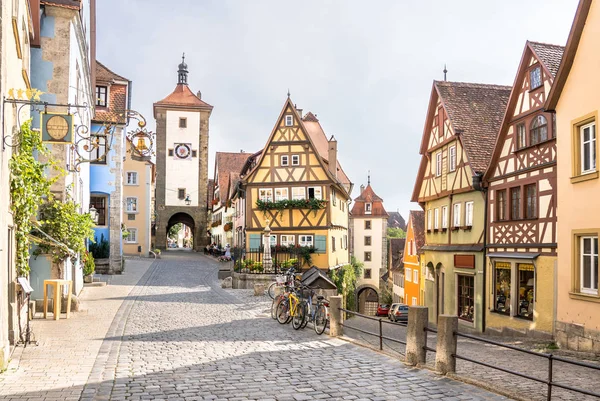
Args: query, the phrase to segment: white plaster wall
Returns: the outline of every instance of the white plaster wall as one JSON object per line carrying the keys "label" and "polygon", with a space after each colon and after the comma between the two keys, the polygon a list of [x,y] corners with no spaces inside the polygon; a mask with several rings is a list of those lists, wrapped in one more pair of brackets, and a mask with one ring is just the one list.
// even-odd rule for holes
{"label": "white plaster wall", "polygon": [[[370,284],[379,289],[379,281],[380,277],[383,273],[382,269],[383,259],[383,244],[385,239],[383,236],[384,228],[384,224],[388,224],[386,220],[381,218],[370,218],[361,216],[361,218],[354,218],[354,225],[353,235],[354,247],[354,256],[364,263],[364,269],[371,269],[371,279],[359,279],[359,285],[366,284]],[[371,262],[364,261],[364,252],[371,251]],[[365,246],[364,236],[371,236],[371,246]],[[371,230],[365,230],[365,220],[371,220]]]}
{"label": "white plaster wall", "polygon": [[[198,157],[185,160],[168,155],[168,149],[174,149],[174,143],[191,143],[192,149],[197,151],[198,156],[202,156],[199,148],[200,130],[200,112],[174,111],[167,111],[166,120],[166,145],[167,147],[166,158],[165,180],[166,184],[165,202],[167,206],[185,206],[184,200],[178,199],[178,188],[186,188],[186,193],[189,194],[193,205],[197,205],[198,201],[199,162]],[[179,117],[187,118],[187,128],[179,128]]]}

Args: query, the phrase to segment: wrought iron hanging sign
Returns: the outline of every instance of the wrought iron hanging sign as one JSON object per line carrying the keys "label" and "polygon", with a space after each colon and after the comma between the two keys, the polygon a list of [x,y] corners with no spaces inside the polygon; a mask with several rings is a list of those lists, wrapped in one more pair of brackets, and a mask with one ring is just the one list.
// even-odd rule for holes
{"label": "wrought iron hanging sign", "polygon": [[73,116],[68,114],[48,113],[41,113],[41,121],[42,141],[49,143],[73,143]]}

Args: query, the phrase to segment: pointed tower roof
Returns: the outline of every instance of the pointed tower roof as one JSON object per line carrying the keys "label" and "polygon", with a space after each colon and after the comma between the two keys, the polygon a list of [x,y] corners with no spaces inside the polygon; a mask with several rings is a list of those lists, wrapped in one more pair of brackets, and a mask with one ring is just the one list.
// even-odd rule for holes
{"label": "pointed tower roof", "polygon": [[[353,217],[382,217],[387,219],[389,216],[385,209],[383,205],[383,199],[376,194],[369,183],[364,189],[358,197],[354,199],[354,204],[352,208],[351,213]],[[367,214],[365,206],[366,203],[371,203],[371,213]]]}
{"label": "pointed tower roof", "polygon": [[188,69],[187,65],[185,62],[185,56],[183,56],[181,62],[178,67],[178,83],[174,91],[169,95],[158,102],[154,103],[154,115],[156,118],[156,108],[161,107],[171,109],[194,109],[212,111],[213,106],[205,102],[192,92],[187,83]]}

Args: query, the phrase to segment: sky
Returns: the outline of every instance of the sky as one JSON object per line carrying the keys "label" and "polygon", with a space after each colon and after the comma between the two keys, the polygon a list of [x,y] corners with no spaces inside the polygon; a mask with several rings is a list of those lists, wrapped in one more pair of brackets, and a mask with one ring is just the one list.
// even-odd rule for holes
{"label": "sky", "polygon": [[210,121],[209,155],[209,178],[213,175],[215,151],[254,152],[263,148],[275,124],[289,91],[293,102],[305,111],[316,113],[327,135],[334,135],[338,141],[338,158],[355,187],[351,197],[358,196],[359,186],[366,183],[369,170],[373,189],[383,199],[387,211],[400,211],[404,217],[419,205],[410,202],[420,159],[419,148],[433,80],[442,80],[445,63],[450,81],[512,85],[526,40],[565,45],[577,6],[578,0],[396,0],[392,1],[316,0],[291,1],[271,0],[99,0],[97,4],[97,58],[109,68],[133,81],[132,107],[147,117],[149,130],[155,131],[152,105],[172,92],[177,82],[177,67],[184,51],[189,70],[189,85],[194,93],[201,91],[203,100],[214,106]]}

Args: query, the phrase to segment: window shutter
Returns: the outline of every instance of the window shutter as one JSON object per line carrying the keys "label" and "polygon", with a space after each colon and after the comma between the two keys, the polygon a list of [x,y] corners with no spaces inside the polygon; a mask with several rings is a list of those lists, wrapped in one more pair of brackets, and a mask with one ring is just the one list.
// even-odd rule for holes
{"label": "window shutter", "polygon": [[316,236],[315,237],[315,242],[314,242],[316,250],[316,253],[321,254],[327,253],[326,252],[326,236],[322,236],[318,235]]}
{"label": "window shutter", "polygon": [[256,250],[260,249],[261,243],[261,234],[250,234],[249,241],[249,250]]}

